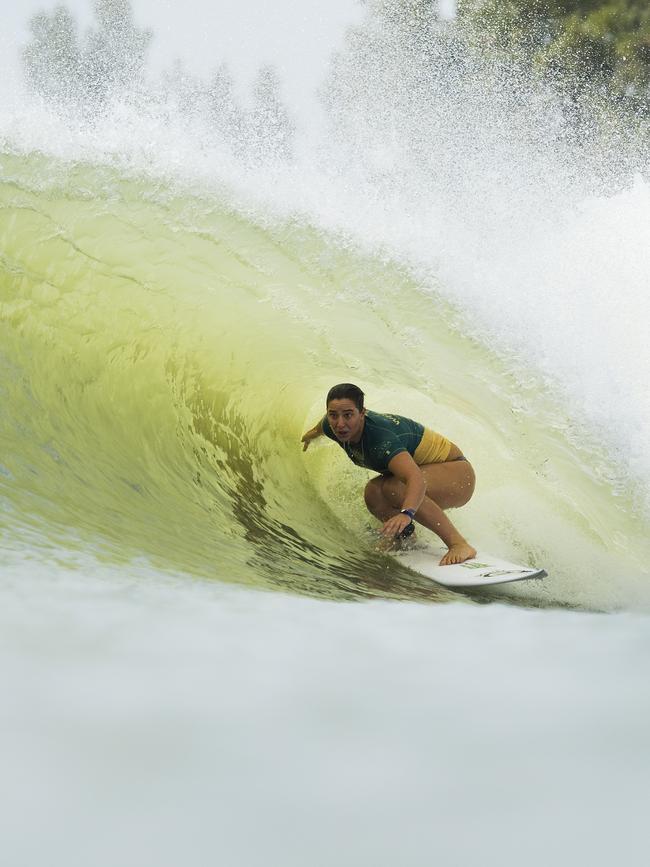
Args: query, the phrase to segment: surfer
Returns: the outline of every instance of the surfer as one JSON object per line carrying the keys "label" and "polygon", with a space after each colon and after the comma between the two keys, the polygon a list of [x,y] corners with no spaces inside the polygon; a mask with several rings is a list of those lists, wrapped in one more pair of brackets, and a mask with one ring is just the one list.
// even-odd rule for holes
{"label": "surfer", "polygon": [[449,549],[439,563],[445,565],[459,563],[476,556],[476,551],[463,537],[445,514],[445,509],[460,507],[468,502],[474,492],[475,476],[472,466],[455,444],[441,435],[408,418],[392,414],[380,414],[364,408],[364,392],[355,385],[345,382],[331,388],[326,398],[326,415],[301,437],[304,452],[313,440],[324,435],[337,442],[355,464],[381,473],[366,484],[364,495],[367,509],[383,523],[380,535],[394,545],[414,531],[414,520],[438,535]]}

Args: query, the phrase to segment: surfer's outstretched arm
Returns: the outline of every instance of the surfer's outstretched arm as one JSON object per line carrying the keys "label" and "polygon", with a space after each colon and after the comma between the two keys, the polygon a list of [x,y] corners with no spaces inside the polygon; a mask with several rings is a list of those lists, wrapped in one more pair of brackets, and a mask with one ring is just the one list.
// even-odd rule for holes
{"label": "surfer's outstretched arm", "polygon": [[303,451],[306,451],[311,441],[323,435],[322,418],[315,426],[310,429],[302,436],[301,441],[303,444]]}
{"label": "surfer's outstretched arm", "polygon": [[[418,466],[410,455],[404,452],[395,456],[387,465],[392,475],[372,479],[366,489],[366,504],[384,523],[381,532],[385,537],[394,537],[404,530],[410,522],[408,515],[401,513],[399,509],[415,509],[415,520],[438,535],[449,549],[440,561],[441,565],[459,563],[476,556],[476,551],[464,538],[445,514],[444,509],[464,505],[470,498],[474,489],[474,473],[468,461],[454,461]],[[371,504],[375,493],[381,493],[385,504],[384,509],[375,510]]]}

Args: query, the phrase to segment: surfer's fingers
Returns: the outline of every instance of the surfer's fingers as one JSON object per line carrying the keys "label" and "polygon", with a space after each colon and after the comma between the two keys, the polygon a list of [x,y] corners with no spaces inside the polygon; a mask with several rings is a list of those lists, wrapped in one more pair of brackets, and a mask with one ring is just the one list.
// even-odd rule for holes
{"label": "surfer's fingers", "polygon": [[303,450],[307,449],[311,441],[315,439],[319,436],[318,432],[313,429],[311,429],[301,436],[301,441],[304,445]]}
{"label": "surfer's fingers", "polygon": [[404,528],[399,515],[397,515],[385,522],[380,531],[382,536],[391,537],[399,535]]}

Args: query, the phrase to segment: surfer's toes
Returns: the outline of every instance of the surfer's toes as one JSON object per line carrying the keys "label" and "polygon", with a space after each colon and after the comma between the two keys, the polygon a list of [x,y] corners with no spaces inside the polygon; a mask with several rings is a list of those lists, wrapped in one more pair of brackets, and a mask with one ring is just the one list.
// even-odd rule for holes
{"label": "surfer's toes", "polygon": [[463,545],[452,546],[443,557],[440,562],[440,565],[452,565],[464,562],[476,556],[476,550],[468,544],[461,544]]}

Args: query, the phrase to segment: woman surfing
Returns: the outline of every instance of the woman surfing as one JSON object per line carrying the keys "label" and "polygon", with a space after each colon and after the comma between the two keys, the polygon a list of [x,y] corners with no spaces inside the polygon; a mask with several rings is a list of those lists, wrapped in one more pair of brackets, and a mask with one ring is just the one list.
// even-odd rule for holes
{"label": "woman surfing", "polygon": [[437,534],[448,548],[439,565],[457,564],[476,556],[476,551],[463,537],[445,514],[445,510],[465,505],[474,493],[475,477],[473,467],[454,443],[411,419],[393,414],[380,414],[364,408],[364,392],[355,385],[345,382],[331,388],[326,399],[326,415],[301,437],[304,451],[314,439],[324,435],[337,442],[355,464],[380,473],[366,484],[364,496],[367,509],[383,523],[380,534],[393,544],[412,533],[415,521]]}

